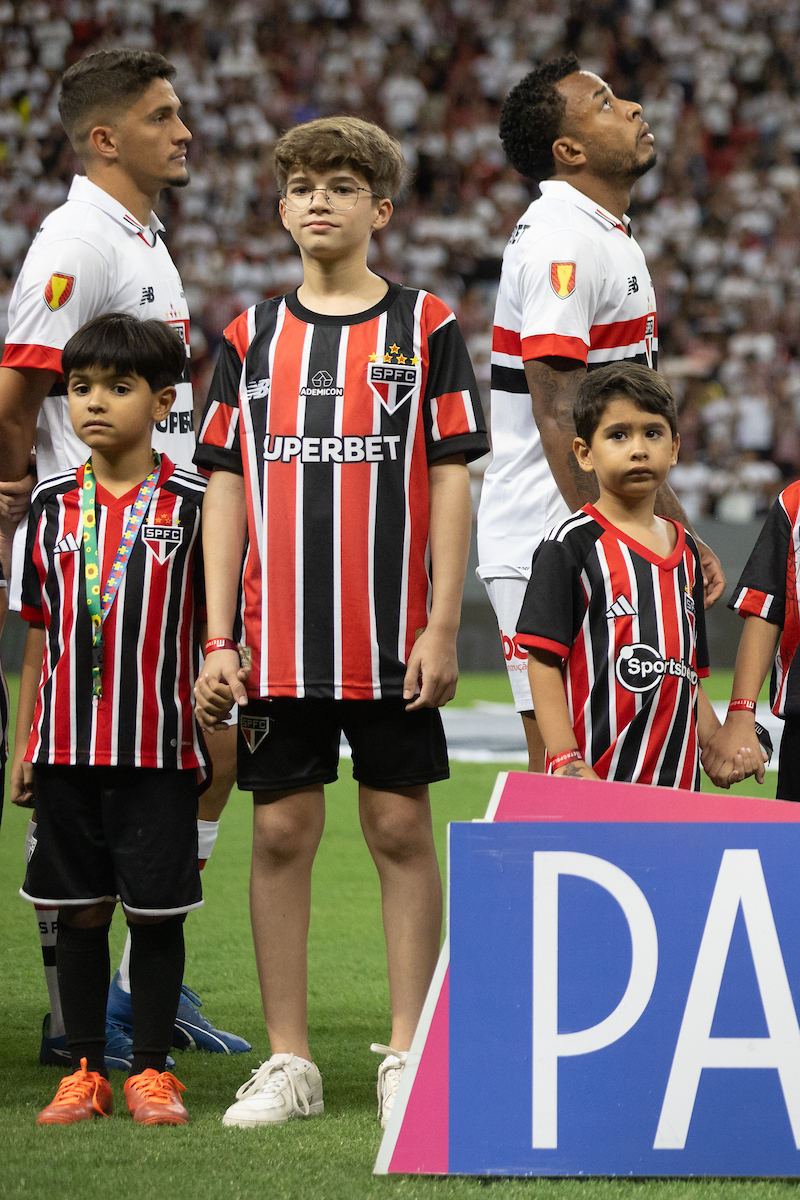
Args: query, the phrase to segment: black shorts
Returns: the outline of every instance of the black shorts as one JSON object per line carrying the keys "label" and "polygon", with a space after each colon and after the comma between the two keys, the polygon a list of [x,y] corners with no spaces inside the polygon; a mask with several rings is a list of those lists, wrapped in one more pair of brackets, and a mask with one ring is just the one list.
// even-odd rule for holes
{"label": "black shorts", "polygon": [[775,798],[793,801],[800,801],[800,716],[787,716],[784,723],[779,754],[778,777]]}
{"label": "black shorts", "polygon": [[138,915],[167,916],[199,907],[203,904],[198,864],[197,827],[197,776],[194,770],[140,768],[34,765],[34,793],[37,818],[36,842],[21,893],[24,898],[51,907],[74,906],[119,899],[128,911]]}
{"label": "black shorts", "polygon": [[278,698],[270,700],[251,700],[239,712],[239,733],[237,749],[237,781],[240,789],[251,791],[280,791],[337,780],[340,736],[343,730],[352,750],[354,779],[374,789],[390,791],[439,781],[449,777],[447,747],[439,709],[425,708],[406,713],[404,699],[362,700],[341,700]]}

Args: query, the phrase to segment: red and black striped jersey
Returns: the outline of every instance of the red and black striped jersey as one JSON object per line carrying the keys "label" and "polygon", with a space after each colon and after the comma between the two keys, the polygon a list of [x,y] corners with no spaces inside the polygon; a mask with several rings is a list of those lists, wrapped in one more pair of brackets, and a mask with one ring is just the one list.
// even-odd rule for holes
{"label": "red and black striped jersey", "polygon": [[[205,479],[179,468],[163,455],[158,484],[136,538],[121,583],[103,626],[102,699],[92,703],[92,636],[85,589],[80,500],[84,466],[42,482],[33,493],[22,589],[22,618],[45,625],[45,649],[33,725],[25,760],[41,764],[130,766],[178,769],[203,768],[205,762],[192,707],[199,619],[204,616],[200,526]],[[108,578],[139,488],[117,498],[96,483],[97,542],[102,584]]]}
{"label": "red and black striped jersey", "polygon": [[243,473],[247,498],[248,540],[243,577],[243,614],[246,642],[252,649],[252,668],[247,687],[250,695],[361,699],[401,696],[405,665],[417,633],[427,625],[431,581],[428,569],[428,466],[460,452],[470,461],[488,450],[484,419],[469,357],[453,314],[441,300],[425,292],[390,284],[386,296],[370,310],[346,316],[319,315],[306,309],[293,294],[258,303],[227,328],[202,424],[195,464]]}
{"label": "red and black striped jersey", "polygon": [[797,563],[800,552],[800,481],[789,485],[774,502],[728,605],[742,616],[756,615],[782,629],[771,678],[770,701],[773,713],[781,717],[800,715],[800,668],[795,661],[800,637],[800,608],[798,604]]}
{"label": "red and black striped jersey", "polygon": [[519,645],[550,650],[565,660],[563,676],[571,722],[584,759],[604,779],[698,789],[700,780],[696,712],[698,677],[709,674],[703,602],[703,581],[696,544],[677,522],[677,544],[665,560],[620,531],[589,503],[543,541],[536,552],[518,626]]}

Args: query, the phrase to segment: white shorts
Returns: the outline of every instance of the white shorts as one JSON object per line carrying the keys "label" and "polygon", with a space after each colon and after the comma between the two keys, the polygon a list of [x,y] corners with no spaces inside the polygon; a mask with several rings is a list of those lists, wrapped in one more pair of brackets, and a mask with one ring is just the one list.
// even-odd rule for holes
{"label": "white shorts", "polygon": [[534,710],[527,671],[528,652],[517,644],[516,629],[528,582],[522,577],[500,577],[484,581],[489,597],[497,618],[507,670],[517,712],[528,712]]}

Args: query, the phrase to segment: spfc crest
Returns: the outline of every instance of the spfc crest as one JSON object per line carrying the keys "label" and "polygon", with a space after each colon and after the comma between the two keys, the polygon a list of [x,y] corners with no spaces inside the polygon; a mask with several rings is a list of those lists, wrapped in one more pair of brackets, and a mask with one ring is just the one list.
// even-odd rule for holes
{"label": "spfc crest", "polygon": [[[421,383],[421,366],[417,364],[382,362],[375,361],[368,364],[368,383],[390,416],[406,402]],[[388,354],[383,358],[390,358]]]}
{"label": "spfc crest", "polygon": [[183,529],[178,526],[147,524],[142,524],[142,539],[158,560],[162,562],[169,558],[183,539]]}
{"label": "spfc crest", "polygon": [[56,311],[61,308],[67,303],[73,292],[75,283],[75,276],[53,273],[47,283],[43,293],[45,302],[52,311]]}
{"label": "spfc crest", "polygon": [[559,298],[564,299],[568,298],[574,290],[576,281],[576,264],[572,262],[551,262],[550,267],[550,280],[552,289]]}
{"label": "spfc crest", "polygon": [[268,734],[271,718],[265,717],[240,714],[239,725],[241,733],[251,754],[255,752],[258,747]]}

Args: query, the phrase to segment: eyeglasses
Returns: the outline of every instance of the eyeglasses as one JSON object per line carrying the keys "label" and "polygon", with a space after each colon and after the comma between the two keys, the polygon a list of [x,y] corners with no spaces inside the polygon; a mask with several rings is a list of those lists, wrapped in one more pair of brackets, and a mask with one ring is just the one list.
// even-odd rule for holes
{"label": "eyeglasses", "polygon": [[313,197],[317,192],[321,192],[331,210],[336,211],[346,211],[352,209],[357,203],[360,191],[380,199],[377,193],[373,192],[369,189],[350,184],[340,184],[332,185],[327,188],[312,188],[307,185],[298,183],[291,185],[283,194],[284,202],[289,210],[299,212],[305,211],[310,207]]}

